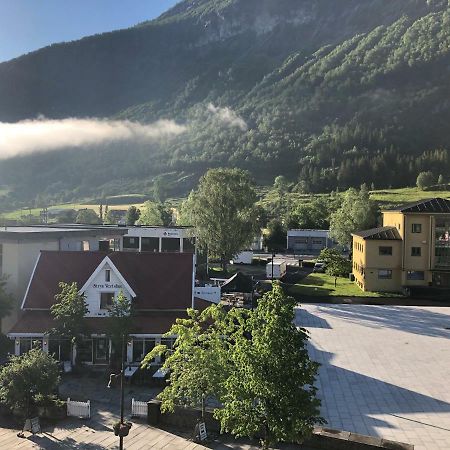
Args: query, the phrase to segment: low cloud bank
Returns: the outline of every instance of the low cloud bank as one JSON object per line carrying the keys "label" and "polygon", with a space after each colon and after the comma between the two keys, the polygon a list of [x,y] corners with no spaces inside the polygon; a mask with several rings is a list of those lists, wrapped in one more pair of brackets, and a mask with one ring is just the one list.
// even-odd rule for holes
{"label": "low cloud bank", "polygon": [[208,111],[212,113],[220,122],[227,126],[232,127],[237,127],[243,131],[247,131],[248,127],[247,123],[231,109],[227,107],[223,108],[217,107],[210,102],[208,106]]}
{"label": "low cloud bank", "polygon": [[92,145],[97,145],[108,142],[131,140],[142,141],[151,141],[159,138],[175,136],[184,133],[187,128],[169,120],[162,120],[146,125],[129,121],[69,118],[60,120],[50,120],[43,118],[28,120],[15,123],[0,123],[0,160],[16,156],[45,151],[52,151],[67,147],[80,147]]}

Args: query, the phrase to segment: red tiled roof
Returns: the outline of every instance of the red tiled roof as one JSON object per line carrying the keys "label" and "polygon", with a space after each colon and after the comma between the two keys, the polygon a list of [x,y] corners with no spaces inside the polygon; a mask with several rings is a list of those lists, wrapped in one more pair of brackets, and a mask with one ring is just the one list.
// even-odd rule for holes
{"label": "red tiled roof", "polygon": [[192,306],[193,268],[193,255],[186,253],[138,253],[114,252],[109,255],[111,260],[136,294],[135,309],[184,309]]}
{"label": "red tiled roof", "polygon": [[[164,312],[160,311],[152,312],[141,312],[134,317],[131,334],[163,334],[167,332],[176,321],[177,318],[187,318],[186,312],[180,311]],[[22,333],[46,333],[55,326],[52,315],[49,311],[24,311],[14,326],[9,332],[9,334]],[[108,329],[109,318],[99,317],[94,317],[90,318],[86,318],[88,332],[92,334],[105,334]]]}
{"label": "red tiled roof", "polygon": [[59,252],[41,251],[38,262],[31,281],[24,304],[24,308],[49,309],[55,302],[55,295],[60,292],[59,282],[71,283],[76,282],[79,289],[82,287],[101,262],[108,254],[104,252]]}
{"label": "red tiled roof", "polygon": [[182,253],[138,253],[116,252],[111,253],[97,252],[58,252],[42,251],[25,300],[24,309],[49,309],[55,302],[54,296],[59,292],[59,282],[71,283],[75,281],[80,289],[107,255],[136,294],[135,305],[136,309],[183,309],[191,307],[192,301],[192,283],[193,263],[192,254]]}

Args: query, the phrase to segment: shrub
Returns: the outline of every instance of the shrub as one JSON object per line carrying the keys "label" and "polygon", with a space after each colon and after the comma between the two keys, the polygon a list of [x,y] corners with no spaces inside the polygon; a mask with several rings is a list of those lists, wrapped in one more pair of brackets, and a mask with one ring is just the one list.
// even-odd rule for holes
{"label": "shrub", "polygon": [[12,356],[9,363],[0,370],[0,401],[7,405],[12,411],[16,411],[23,416],[27,416],[32,408],[39,404],[51,404],[56,398],[55,393],[60,380],[58,362],[39,348],[35,348],[20,356]]}

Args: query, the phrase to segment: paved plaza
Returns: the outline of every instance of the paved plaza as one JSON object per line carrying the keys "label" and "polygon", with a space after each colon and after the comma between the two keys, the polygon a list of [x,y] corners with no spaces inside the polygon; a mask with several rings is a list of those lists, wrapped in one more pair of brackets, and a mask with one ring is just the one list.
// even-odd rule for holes
{"label": "paved plaza", "polygon": [[[60,387],[60,395],[63,399],[69,397],[73,400],[85,401],[91,399],[91,419],[68,418],[52,426],[44,423],[40,434],[25,433],[26,439],[16,437],[18,430],[11,426],[2,428],[0,416],[0,450],[20,449],[25,450],[37,449],[50,450],[66,449],[93,450],[118,449],[118,439],[112,431],[112,424],[118,420],[120,392],[118,387],[111,389],[106,388],[108,377],[104,374],[92,374],[78,378],[73,376],[65,377]],[[131,398],[141,401],[147,401],[153,398],[160,390],[142,386],[129,385],[125,389],[125,419],[133,423],[129,436],[124,439],[124,449],[129,450],[163,449],[168,450],[205,450],[209,448],[219,450],[257,450],[259,447],[253,445],[244,440],[237,441],[229,436],[214,437],[208,441],[207,447],[197,444],[190,439],[189,433],[177,434],[148,426],[143,419],[131,419]],[[309,450],[305,447],[284,445],[278,448],[285,450]]]}
{"label": "paved plaza", "polygon": [[[379,306],[336,304],[332,305],[304,305],[296,310],[296,323],[308,329],[311,335],[310,350],[311,357],[322,364],[318,379],[319,394],[322,399],[322,413],[329,427],[414,444],[416,450],[449,450],[450,444],[450,307]],[[16,436],[17,430],[0,427],[0,449],[85,449],[89,450],[118,448],[118,438],[111,432],[111,426],[117,418],[119,406],[119,389],[106,389],[107,376],[92,374],[83,378],[69,377],[61,385],[60,393],[62,398],[69,396],[75,400],[91,400],[93,417],[89,420],[67,419],[54,426],[44,426],[43,434],[21,439]],[[205,448],[174,434],[150,427],[142,421],[136,421],[125,441],[125,449],[201,449]],[[132,397],[142,401],[151,399],[158,391],[146,387],[126,386],[125,413],[129,418]],[[248,449],[256,447],[230,440],[210,444],[208,448],[227,449]]]}
{"label": "paved plaza", "polygon": [[450,450],[450,308],[350,305],[305,305],[297,311],[296,323],[307,328],[311,335],[310,355],[322,364],[318,381],[319,392],[323,406],[322,413],[330,427],[414,444],[416,450]]}

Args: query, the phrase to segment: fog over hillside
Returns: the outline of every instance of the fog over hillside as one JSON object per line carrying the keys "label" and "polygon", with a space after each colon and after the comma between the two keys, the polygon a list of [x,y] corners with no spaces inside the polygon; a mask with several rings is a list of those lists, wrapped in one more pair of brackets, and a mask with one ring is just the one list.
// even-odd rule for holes
{"label": "fog over hillside", "polygon": [[250,0],[185,0],[157,19],[129,29],[97,35],[73,42],[54,45],[0,64],[0,177],[10,191],[1,204],[29,204],[37,194],[51,202],[68,201],[104,193],[115,194],[147,189],[157,175],[165,177],[173,195],[184,195],[208,167],[235,166],[250,170],[260,184],[272,183],[274,177],[282,173],[306,192],[318,192],[357,186],[364,181],[380,187],[411,185],[420,170],[449,171],[450,163],[448,154],[450,107],[450,7],[444,0]]}

